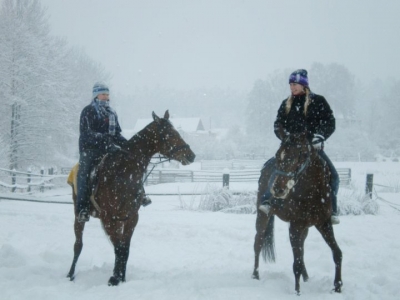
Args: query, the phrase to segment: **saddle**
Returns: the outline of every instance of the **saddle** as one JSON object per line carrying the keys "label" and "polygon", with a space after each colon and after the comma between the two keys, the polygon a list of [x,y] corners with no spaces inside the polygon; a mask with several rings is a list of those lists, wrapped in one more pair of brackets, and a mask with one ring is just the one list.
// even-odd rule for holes
{"label": "saddle", "polygon": [[[97,191],[98,179],[98,170],[104,159],[104,156],[103,158],[99,164],[95,164],[93,168],[90,172],[89,181],[89,187],[91,191],[91,197],[94,196],[96,189]],[[79,163],[78,163],[74,165],[74,166],[71,170],[68,177],[67,182],[73,189],[74,196],[75,195],[77,195],[77,178],[79,167]]]}
{"label": "saddle", "polygon": [[[99,213],[101,210],[99,206],[95,201],[94,197],[97,191],[99,179],[98,175],[98,171],[107,155],[107,153],[100,161],[97,165],[96,163],[93,168],[90,172],[89,181],[89,188],[91,192],[90,195],[90,201]],[[67,182],[73,189],[73,194],[77,197],[77,178],[79,167],[79,163],[76,163],[69,173],[67,180]],[[142,186],[141,191],[144,196],[142,200],[141,205],[146,206],[152,203],[151,199],[145,195],[143,187]]]}

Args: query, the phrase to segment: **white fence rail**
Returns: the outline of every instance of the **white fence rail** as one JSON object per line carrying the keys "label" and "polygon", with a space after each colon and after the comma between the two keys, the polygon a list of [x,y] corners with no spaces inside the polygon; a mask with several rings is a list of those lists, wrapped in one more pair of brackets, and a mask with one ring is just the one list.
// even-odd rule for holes
{"label": "white fence rail", "polygon": [[[209,170],[192,170],[194,171],[187,170],[165,169],[152,171],[148,176],[146,182],[147,185],[164,183],[179,182],[223,182],[223,170],[217,170],[216,168]],[[254,182],[259,180],[261,167],[260,169],[229,170],[229,182]],[[340,180],[340,185],[345,186],[351,183],[351,168],[339,168],[337,169]]]}
{"label": "white fence rail", "polygon": [[29,192],[33,189],[38,189],[42,192],[47,188],[51,188],[55,186],[56,182],[66,182],[67,175],[61,175],[53,174],[53,169],[48,169],[46,173],[43,168],[39,173],[34,173],[29,171],[25,172],[0,168],[0,188],[4,189],[8,189],[12,192],[16,192],[17,190],[21,190]]}

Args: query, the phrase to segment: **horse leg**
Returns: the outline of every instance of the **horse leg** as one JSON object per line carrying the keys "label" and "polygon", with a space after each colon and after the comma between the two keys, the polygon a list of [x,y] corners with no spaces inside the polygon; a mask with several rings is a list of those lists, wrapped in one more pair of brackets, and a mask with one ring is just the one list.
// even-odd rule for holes
{"label": "horse leg", "polygon": [[126,277],[126,267],[129,256],[130,244],[131,238],[133,234],[134,229],[138,221],[138,214],[137,214],[125,222],[116,222],[113,234],[110,234],[110,238],[114,246],[115,259],[115,263],[113,273],[108,282],[108,286],[114,286],[118,285],[121,281],[125,283]]}
{"label": "horse leg", "polygon": [[304,260],[304,240],[308,233],[305,233],[306,227],[302,226],[292,223],[290,223],[289,234],[294,258],[293,269],[294,274],[295,278],[295,290],[298,295],[300,295],[300,276],[305,273],[308,277],[307,273],[305,269]]}
{"label": "horse leg", "polygon": [[326,242],[331,249],[332,250],[333,258],[335,265],[334,291],[340,294],[342,285],[343,285],[341,275],[342,253],[342,252],[337,243],[334,236],[334,233],[330,219],[324,223],[324,224],[316,226],[317,230],[319,231]]}
{"label": "horse leg", "polygon": [[302,272],[303,281],[306,282],[310,279],[309,278],[305,265],[304,260],[304,244],[306,237],[307,239],[308,233],[308,228],[305,228],[305,229],[301,238],[302,238],[302,244],[301,248],[302,252],[301,256],[303,257]]}
{"label": "horse leg", "polygon": [[72,282],[74,279],[75,267],[83,247],[83,240],[82,240],[85,224],[83,221],[82,223],[78,222],[77,218],[75,216],[74,228],[75,236],[74,251],[74,255],[71,267],[69,272],[67,276]]}
{"label": "horse leg", "polygon": [[[252,276],[253,279],[259,279],[259,259],[260,253],[263,247],[269,247],[266,252],[269,260],[274,261],[275,257],[273,243],[273,227],[274,217],[271,215],[266,215],[265,213],[258,211],[256,222],[256,232],[254,244],[254,249],[255,257],[254,268]],[[266,246],[266,237],[270,242]]]}

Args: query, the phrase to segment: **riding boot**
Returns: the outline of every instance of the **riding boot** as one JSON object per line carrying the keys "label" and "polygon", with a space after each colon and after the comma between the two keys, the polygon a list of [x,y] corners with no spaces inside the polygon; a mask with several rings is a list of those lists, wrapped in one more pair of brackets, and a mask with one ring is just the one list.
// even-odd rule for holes
{"label": "riding boot", "polygon": [[142,200],[142,206],[145,207],[151,204],[152,202],[149,196],[145,195],[144,196]]}

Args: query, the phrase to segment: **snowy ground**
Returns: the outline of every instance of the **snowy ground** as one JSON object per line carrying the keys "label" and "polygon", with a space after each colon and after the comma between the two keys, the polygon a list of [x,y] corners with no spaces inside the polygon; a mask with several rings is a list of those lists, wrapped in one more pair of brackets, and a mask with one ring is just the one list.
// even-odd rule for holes
{"label": "snowy ground", "polygon": [[[139,223],[133,236],[127,272],[127,282],[115,287],[108,287],[107,282],[112,273],[114,257],[113,250],[97,219],[92,219],[86,226],[83,251],[77,265],[77,276],[73,283],[65,278],[72,260],[74,238],[72,204],[49,204],[0,200],[0,300],[17,299],[43,300],[50,299],[229,299],[294,299],[294,277],[292,273],[292,257],[287,224],[277,219],[275,232],[277,256],[276,264],[260,264],[260,281],[251,279],[253,268],[253,247],[255,215],[243,215],[182,210],[180,206],[182,199],[187,203],[196,202],[198,198],[191,196],[152,196],[153,204],[141,209]],[[380,210],[378,215],[341,216],[341,224],[334,227],[337,240],[343,252],[343,294],[330,293],[333,286],[334,267],[330,250],[316,230],[312,228],[306,241],[305,255],[310,281],[301,285],[303,299],[400,299],[400,270],[399,265],[400,241],[398,232],[400,228],[400,194],[378,191],[379,196],[390,203],[379,200]],[[352,164],[353,188],[362,190],[367,172],[376,173],[376,182],[391,185],[399,182],[399,164]],[[148,193],[201,191],[205,186],[187,183],[152,186],[146,188]],[[70,201],[70,187],[62,187],[36,196],[51,200]],[[231,189],[256,189],[256,183],[250,184],[232,184]],[[349,168],[349,162],[342,165]]]}

